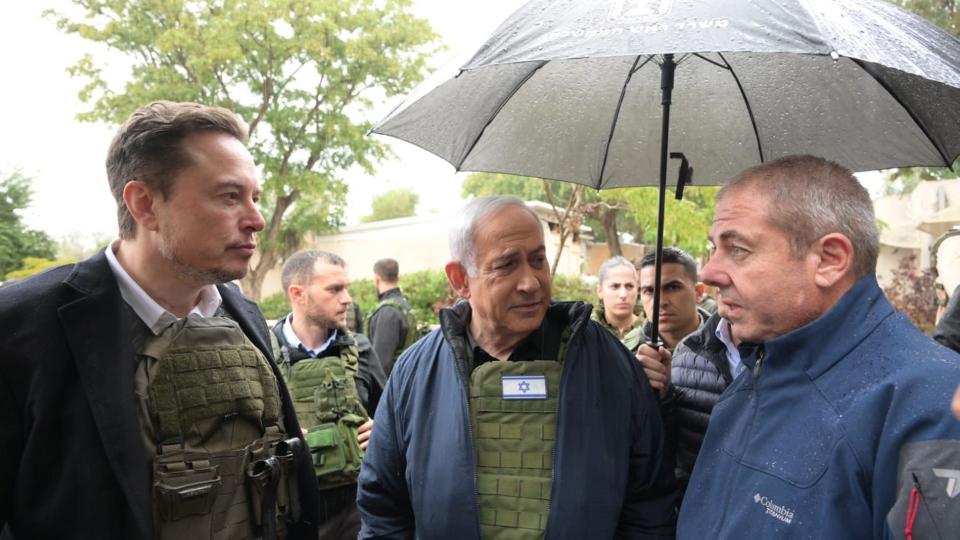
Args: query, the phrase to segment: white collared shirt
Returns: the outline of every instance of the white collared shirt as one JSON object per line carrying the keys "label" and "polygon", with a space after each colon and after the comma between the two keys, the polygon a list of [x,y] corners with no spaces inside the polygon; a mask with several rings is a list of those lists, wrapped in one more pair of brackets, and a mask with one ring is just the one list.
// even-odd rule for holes
{"label": "white collared shirt", "polygon": [[[115,252],[119,247],[120,240],[115,240],[105,251],[106,258],[117,281],[121,296],[148,327],[154,335],[158,335],[171,324],[177,321],[178,317],[161,306],[129,275],[116,258]],[[201,289],[197,305],[189,312],[204,317],[210,317],[214,315],[222,302],[222,298],[215,285],[207,285]]]}
{"label": "white collared shirt", "polygon": [[721,319],[716,329],[715,334],[718,339],[725,345],[726,351],[726,356],[730,369],[731,376],[735,379],[743,368],[739,350],[732,340],[730,324],[726,319]]}
{"label": "white collared shirt", "polygon": [[293,349],[299,349],[311,356],[311,357],[316,358],[332,344],[338,333],[336,328],[332,330],[326,341],[319,347],[315,349],[309,349],[304,345],[299,337],[295,333],[292,325],[293,315],[291,312],[287,317],[282,327],[284,337],[288,345]]}

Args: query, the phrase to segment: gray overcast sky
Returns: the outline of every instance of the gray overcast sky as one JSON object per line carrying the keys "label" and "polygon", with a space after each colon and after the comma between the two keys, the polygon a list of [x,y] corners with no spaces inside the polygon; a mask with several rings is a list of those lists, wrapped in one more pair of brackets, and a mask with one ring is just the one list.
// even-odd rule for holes
{"label": "gray overcast sky", "polygon": [[[43,229],[57,238],[71,234],[86,242],[116,234],[115,208],[106,183],[103,161],[114,128],[105,125],[82,123],[75,120],[76,113],[86,108],[76,96],[82,84],[64,71],[86,52],[93,52],[98,60],[104,58],[103,49],[95,49],[77,37],[61,35],[52,21],[41,16],[44,8],[69,9],[72,5],[67,0],[5,1],[0,22],[0,69],[5,83],[0,88],[3,128],[0,132],[0,173],[19,168],[34,178],[34,201],[24,216],[32,227]],[[448,208],[458,200],[463,175],[455,175],[452,166],[424,151],[402,142],[392,144],[398,156],[382,164],[374,178],[354,171],[346,176],[350,186],[346,221],[353,223],[369,212],[371,196],[383,190],[409,186],[416,188],[421,197],[420,213]],[[459,60],[466,60],[500,22],[522,4],[524,0],[414,0],[414,12],[429,20],[448,48],[434,58],[434,66],[440,71],[459,65]],[[399,102],[395,101],[380,106],[372,117],[379,119]]]}

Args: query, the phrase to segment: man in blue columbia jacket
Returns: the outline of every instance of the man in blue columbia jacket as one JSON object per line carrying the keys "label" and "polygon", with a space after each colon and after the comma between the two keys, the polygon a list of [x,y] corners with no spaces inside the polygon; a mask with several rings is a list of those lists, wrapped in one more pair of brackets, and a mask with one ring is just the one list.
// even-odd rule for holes
{"label": "man in blue columbia jacket", "polygon": [[377,423],[360,472],[358,501],[363,523],[360,538],[476,539],[481,538],[673,538],[676,500],[671,461],[663,456],[664,441],[657,400],[638,362],[611,333],[589,318],[590,306],[576,302],[552,303],[542,224],[536,214],[517,198],[489,197],[472,200],[460,214],[460,221],[450,232],[452,262],[445,267],[449,282],[465,300],[440,313],[441,327],[400,355],[375,415]]}
{"label": "man in blue columbia jacket", "polygon": [[682,507],[678,527],[678,538],[835,538],[839,539],[954,538],[960,529],[960,424],[950,416],[948,406],[953,387],[960,381],[960,356],[919,333],[904,316],[896,313],[878,287],[875,275],[879,239],[870,197],[846,169],[818,158],[797,155],[749,169],[731,180],[718,195],[711,240],[714,251],[700,278],[719,289],[719,314],[728,321],[746,368],[716,404]]}

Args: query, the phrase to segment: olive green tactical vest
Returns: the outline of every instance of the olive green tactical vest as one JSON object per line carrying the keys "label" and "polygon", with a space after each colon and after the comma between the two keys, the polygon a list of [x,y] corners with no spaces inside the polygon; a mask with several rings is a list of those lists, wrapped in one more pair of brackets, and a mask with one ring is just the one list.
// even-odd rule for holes
{"label": "olive green tactical vest", "polygon": [[403,342],[399,348],[394,352],[393,361],[397,360],[402,352],[408,348],[422,336],[418,331],[417,322],[411,309],[395,297],[388,297],[380,301],[376,308],[366,320],[365,330],[367,336],[371,335],[370,328],[370,323],[373,317],[379,310],[385,306],[390,306],[395,308],[400,311],[404,318],[407,328],[406,334]]}
{"label": "olive green tactical vest", "polygon": [[[477,483],[481,536],[486,540],[522,540],[543,538],[548,516],[551,492],[559,386],[562,369],[561,361],[538,360],[532,361],[485,362],[472,372],[470,384],[470,409],[477,461]],[[526,399],[539,388],[545,388],[545,397]],[[542,387],[534,381],[542,376]],[[561,360],[565,347],[561,346]]]}
{"label": "olive green tactical vest", "polygon": [[301,427],[307,430],[306,439],[313,458],[314,467],[321,490],[356,483],[363,455],[357,440],[359,426],[365,422],[367,414],[357,392],[355,378],[358,371],[359,351],[355,341],[351,346],[341,348],[341,355],[316,358],[304,357],[291,365],[289,352],[282,346],[280,355],[283,359],[282,373],[290,391]]}
{"label": "olive green tactical vest", "polygon": [[284,536],[287,519],[297,519],[299,511],[294,452],[299,439],[286,440],[280,413],[280,395],[276,378],[263,354],[250,342],[236,323],[227,318],[190,316],[175,323],[159,335],[146,338],[139,354],[147,364],[146,389],[137,388],[145,403],[155,447],[152,452],[155,538],[164,540],[277,538]]}

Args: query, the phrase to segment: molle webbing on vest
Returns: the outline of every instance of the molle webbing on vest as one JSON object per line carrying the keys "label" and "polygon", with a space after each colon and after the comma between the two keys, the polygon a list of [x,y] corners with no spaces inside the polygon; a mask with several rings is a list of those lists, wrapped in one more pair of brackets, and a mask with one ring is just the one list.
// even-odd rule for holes
{"label": "molle webbing on vest", "polygon": [[[145,395],[155,446],[152,450],[154,528],[156,539],[166,540],[274,538],[285,533],[286,521],[300,512],[295,477],[295,456],[286,447],[298,441],[287,441],[280,421],[280,402],[278,384],[265,357],[253,346],[236,323],[226,318],[192,316],[178,321],[158,336],[147,337],[140,353],[150,367]],[[269,481],[262,472],[265,466],[270,469]]]}
{"label": "molle webbing on vest", "polygon": [[306,439],[313,458],[314,468],[321,490],[356,483],[363,456],[357,438],[359,426],[364,422],[367,415],[357,391],[355,378],[358,372],[359,351],[355,342],[349,346],[341,348],[340,355],[301,359],[292,365],[287,360],[289,352],[285,356],[283,371],[301,427],[307,430]]}
{"label": "molle webbing on vest", "polygon": [[[552,483],[552,474],[559,387],[562,368],[561,362],[548,360],[509,362],[487,362],[476,368],[471,376],[470,389],[470,406],[477,460],[477,483],[481,532],[483,539],[516,540],[542,538],[547,521]],[[545,376],[546,399],[504,399],[503,376],[527,376]]]}
{"label": "molle webbing on vest", "polygon": [[[223,318],[191,318],[193,323],[190,327],[181,323],[189,319],[182,319],[174,328],[145,343],[142,355],[159,359],[160,354],[165,355],[149,385],[149,402],[157,437],[161,441],[181,436],[194,424],[206,420],[238,414],[264,426],[275,424],[279,421],[280,399],[276,380],[261,352],[247,340],[235,323]],[[244,339],[237,343],[236,335]]]}
{"label": "molle webbing on vest", "polygon": [[355,378],[358,372],[359,353],[356,344],[342,348],[340,356],[331,356],[316,358],[304,358],[291,365],[284,363],[283,372],[302,428],[307,429],[325,422],[334,422],[342,416],[349,414],[367,416],[357,392]]}

